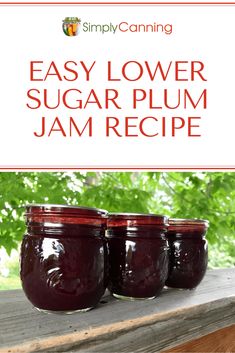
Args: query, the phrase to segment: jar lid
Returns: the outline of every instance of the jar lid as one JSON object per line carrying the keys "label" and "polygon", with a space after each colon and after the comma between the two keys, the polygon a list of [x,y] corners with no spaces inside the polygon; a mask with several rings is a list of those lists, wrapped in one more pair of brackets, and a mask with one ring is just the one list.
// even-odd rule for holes
{"label": "jar lid", "polygon": [[77,17],[66,17],[63,21],[63,22],[70,23],[80,23],[81,21],[82,20]]}
{"label": "jar lid", "polygon": [[29,204],[24,207],[26,207],[26,211],[25,216],[31,215],[34,214],[55,215],[72,216],[77,217],[81,216],[90,217],[106,218],[108,213],[108,211],[102,209],[94,208],[79,206],[74,206],[55,204]]}
{"label": "jar lid", "polygon": [[163,215],[149,214],[127,213],[111,213],[108,215],[107,226],[110,227],[128,227],[146,225],[153,225],[164,226],[164,227],[168,226],[168,217],[167,217]]}
{"label": "jar lid", "polygon": [[209,222],[208,220],[198,219],[182,219],[170,218],[169,221],[169,226],[177,227],[178,226],[190,226],[201,227],[208,228],[209,226]]}

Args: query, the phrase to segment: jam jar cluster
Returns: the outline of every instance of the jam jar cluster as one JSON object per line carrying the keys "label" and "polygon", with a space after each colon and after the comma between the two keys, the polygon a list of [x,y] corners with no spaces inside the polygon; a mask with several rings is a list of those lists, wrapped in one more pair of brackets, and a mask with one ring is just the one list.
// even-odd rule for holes
{"label": "jam jar cluster", "polygon": [[208,226],[208,222],[204,220],[192,219],[170,219],[166,216],[153,214],[111,213],[102,209],[61,205],[32,204],[27,206],[25,215],[27,230],[21,246],[21,279],[24,292],[33,305],[40,311],[70,313],[78,311],[87,311],[95,307],[99,302],[107,286],[114,297],[121,299],[152,299],[159,295],[164,286],[191,289],[196,287],[201,281],[206,271],[208,256],[207,242],[205,237]]}

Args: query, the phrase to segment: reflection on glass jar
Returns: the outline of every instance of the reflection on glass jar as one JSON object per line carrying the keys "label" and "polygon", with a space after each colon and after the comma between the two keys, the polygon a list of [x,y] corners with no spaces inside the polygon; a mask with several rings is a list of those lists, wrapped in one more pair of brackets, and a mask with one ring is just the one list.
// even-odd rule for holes
{"label": "reflection on glass jar", "polygon": [[21,248],[21,275],[22,285],[26,295],[35,307],[41,310],[48,311],[59,311],[69,313],[75,311],[86,311],[97,305],[107,286],[107,256],[106,241],[104,237],[106,225],[106,211],[90,208],[55,205],[30,205],[26,207],[26,216],[27,232],[24,237]]}
{"label": "reflection on glass jar", "polygon": [[170,287],[191,289],[196,287],[201,281],[205,275],[208,261],[208,248],[207,241],[205,238],[207,229],[209,225],[208,221],[195,219],[169,219],[169,226],[167,236],[170,248],[170,258],[169,275],[165,285]]}
{"label": "reflection on glass jar", "polygon": [[168,252],[167,241],[165,235],[167,228],[167,217],[148,214],[123,214],[110,214],[108,220],[107,233],[109,253],[110,277],[110,283],[109,287],[111,292],[115,297],[123,299],[151,299],[157,296],[161,292],[168,274]]}

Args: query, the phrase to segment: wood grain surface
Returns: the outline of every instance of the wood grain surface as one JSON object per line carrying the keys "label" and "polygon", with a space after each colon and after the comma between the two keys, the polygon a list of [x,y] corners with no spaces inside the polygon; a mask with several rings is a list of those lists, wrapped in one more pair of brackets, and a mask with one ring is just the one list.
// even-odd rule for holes
{"label": "wood grain surface", "polygon": [[24,295],[22,290],[0,292],[0,353],[33,352],[141,352],[155,352],[170,348],[202,336],[235,323],[235,269],[209,271],[200,285],[194,290],[165,289],[159,297],[150,301],[137,301],[133,302],[117,300],[108,295],[104,297],[98,307],[90,312],[70,315],[43,314],[34,309]]}
{"label": "wood grain surface", "polygon": [[176,347],[169,350],[165,350],[161,353],[213,353],[219,353],[223,352],[230,353],[235,353],[235,325],[222,329],[198,339],[194,340],[182,345]]}

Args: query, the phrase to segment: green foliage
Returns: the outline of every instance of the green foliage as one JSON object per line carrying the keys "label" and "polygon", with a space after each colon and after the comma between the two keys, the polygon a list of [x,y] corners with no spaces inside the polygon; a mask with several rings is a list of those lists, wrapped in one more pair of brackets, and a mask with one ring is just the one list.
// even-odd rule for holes
{"label": "green foliage", "polygon": [[15,173],[0,173],[0,246],[4,246],[9,254],[13,248],[17,248],[25,230],[23,214],[25,203],[58,203],[96,207],[107,209],[111,212],[127,212],[167,214],[171,217],[186,218],[203,218],[210,220],[210,228],[208,232],[208,239],[212,249],[211,266],[235,265],[235,174],[231,172],[222,173],[202,172],[114,172],[100,173],[90,172],[57,172],[53,173],[41,172]]}
{"label": "green foliage", "polygon": [[19,276],[4,277],[0,276],[0,290],[11,290],[21,288],[21,284]]}
{"label": "green foliage", "polygon": [[[19,259],[17,255],[17,252],[14,252],[13,256],[10,257],[12,258],[8,258],[4,257],[4,263],[1,262],[3,261],[0,261],[0,290],[5,290],[16,289],[21,287],[21,283],[19,275]],[[3,276],[2,270],[4,268],[6,269],[10,272]],[[0,254],[3,255],[5,254]]]}

